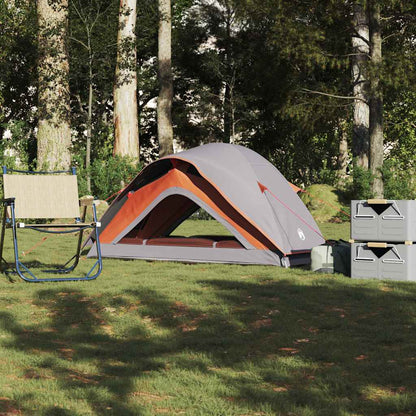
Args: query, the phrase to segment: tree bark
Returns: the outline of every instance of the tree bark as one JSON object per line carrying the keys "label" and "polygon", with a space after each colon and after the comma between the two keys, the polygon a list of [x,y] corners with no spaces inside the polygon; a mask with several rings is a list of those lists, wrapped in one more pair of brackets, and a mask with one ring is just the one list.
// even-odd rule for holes
{"label": "tree bark", "polygon": [[[93,77],[92,64],[91,49],[89,49],[89,83],[88,104],[87,125],[86,148],[86,156],[85,165],[87,172],[87,189],[88,193],[91,193],[91,176],[89,170],[91,163],[91,152],[92,130],[92,117],[93,95]],[[90,44],[90,38],[89,40],[89,46]]]}
{"label": "tree bark", "polygon": [[226,17],[225,15],[226,23],[225,55],[224,59],[225,69],[224,80],[225,84],[225,88],[223,106],[223,110],[224,138],[224,142],[230,143],[232,135],[232,126],[233,122],[232,117],[232,93],[231,89],[232,77],[231,71],[232,73],[231,40],[231,19],[232,19],[230,6],[228,2],[225,3],[226,11]]}
{"label": "tree bark", "polygon": [[171,0],[159,0],[159,21],[158,44],[158,72],[160,88],[157,106],[157,124],[158,130],[159,152],[160,157],[173,153],[173,137],[172,114],[173,88],[173,82],[171,62]]}
{"label": "tree bark", "polygon": [[347,176],[348,149],[348,139],[347,120],[340,120],[338,124],[339,126],[339,151],[337,161],[337,165],[338,173],[337,171],[338,181],[338,188],[344,188],[346,184],[345,183]]}
{"label": "tree bark", "polygon": [[380,75],[382,60],[382,43],[380,23],[380,7],[377,3],[370,4],[370,14],[371,46],[371,59],[372,63],[371,80],[370,118],[370,170],[374,177],[372,188],[373,195],[377,198],[382,198],[384,191],[383,181],[381,171],[383,164],[384,149],[383,140],[383,96],[382,87],[380,83]]}
{"label": "tree bark", "polygon": [[114,118],[115,132],[114,155],[127,156],[131,158],[135,162],[139,160],[139,135],[138,120],[137,99],[136,90],[137,92],[136,49],[136,38],[135,33],[137,0],[120,0],[119,21],[117,44],[117,60],[114,90]]}
{"label": "tree bark", "polygon": [[353,139],[352,143],[353,157],[355,158],[357,165],[368,170],[369,162],[369,137],[370,117],[368,92],[369,88],[368,72],[367,68],[370,51],[369,26],[368,15],[364,6],[357,0],[353,7],[353,25],[354,33],[352,39],[353,54],[352,61],[353,95],[356,99],[354,102],[353,127]]}
{"label": "tree bark", "polygon": [[46,0],[37,0],[38,33],[38,106],[39,116],[37,138],[37,163],[38,169],[55,170],[68,170],[71,162],[70,148],[71,144],[70,115],[69,74],[69,66],[67,48],[68,11],[68,0],[58,0],[54,2]]}

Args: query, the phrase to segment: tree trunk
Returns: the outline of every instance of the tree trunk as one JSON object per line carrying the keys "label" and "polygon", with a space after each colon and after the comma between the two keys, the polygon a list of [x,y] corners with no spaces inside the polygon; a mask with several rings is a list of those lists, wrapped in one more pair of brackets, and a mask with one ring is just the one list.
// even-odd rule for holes
{"label": "tree trunk", "polygon": [[223,105],[223,110],[224,138],[224,142],[229,143],[231,142],[232,132],[232,125],[231,102],[231,89],[228,81],[226,78],[225,83],[225,89]]}
{"label": "tree trunk", "polygon": [[157,108],[157,124],[158,130],[159,152],[160,157],[173,153],[173,138],[172,115],[173,87],[173,81],[171,63],[171,0],[159,0],[159,21],[158,44],[158,72],[160,87]]}
{"label": "tree trunk", "polygon": [[114,118],[115,132],[114,155],[125,156],[131,157],[133,161],[139,161],[139,133],[138,122],[137,99],[136,93],[137,89],[136,50],[136,38],[135,34],[136,16],[136,0],[120,0],[119,21],[117,44],[117,60],[114,91]]}
{"label": "tree trunk", "polygon": [[383,143],[383,96],[382,87],[380,83],[380,75],[382,60],[382,43],[380,23],[380,6],[374,3],[370,5],[371,53],[372,66],[371,81],[370,118],[370,168],[374,178],[372,186],[372,192],[375,198],[382,198],[384,191],[381,169],[383,165],[384,148]]}
{"label": "tree trunk", "polygon": [[368,169],[369,149],[369,133],[370,121],[368,92],[369,88],[369,84],[367,67],[370,53],[369,26],[368,15],[362,3],[357,0],[353,7],[353,23],[354,33],[352,39],[353,53],[352,64],[353,94],[356,99],[354,102],[353,127],[353,146],[352,144],[353,155],[358,165],[363,168]]}
{"label": "tree trunk", "polygon": [[345,183],[347,176],[348,149],[348,133],[347,124],[346,120],[339,120],[339,151],[337,161],[338,174],[337,172],[338,180],[338,188],[344,188],[346,184]]}
{"label": "tree trunk", "polygon": [[231,45],[231,26],[232,14],[230,6],[228,0],[225,4],[226,10],[226,17],[225,15],[226,23],[225,55],[224,57],[225,73],[223,77],[225,84],[225,88],[223,106],[223,110],[224,138],[224,142],[230,143],[231,141],[233,127],[232,112],[233,103],[232,102],[232,68]]}
{"label": "tree trunk", "polygon": [[37,152],[37,163],[38,169],[57,170],[68,170],[71,162],[70,148],[71,144],[70,117],[69,74],[69,68],[67,48],[68,6],[68,0],[58,0],[53,3],[47,0],[37,0],[38,34],[38,106],[39,116],[37,138],[38,147]]}
{"label": "tree trunk", "polygon": [[91,151],[92,129],[92,116],[93,94],[93,78],[92,63],[91,48],[89,51],[90,56],[89,57],[89,84],[88,105],[87,126],[86,149],[86,156],[85,165],[87,172],[87,190],[90,195],[91,192],[91,176],[89,170],[91,162]]}

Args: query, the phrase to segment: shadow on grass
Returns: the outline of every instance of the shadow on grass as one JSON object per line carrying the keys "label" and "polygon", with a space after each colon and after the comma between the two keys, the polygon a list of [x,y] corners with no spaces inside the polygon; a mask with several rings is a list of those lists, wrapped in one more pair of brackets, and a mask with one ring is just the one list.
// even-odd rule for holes
{"label": "shadow on grass", "polygon": [[[209,289],[220,308],[190,307],[147,288],[130,290],[119,296],[89,296],[80,291],[39,290],[36,294],[36,306],[47,309],[50,322],[47,326],[17,324],[10,313],[1,312],[0,324],[15,337],[6,347],[38,355],[40,364],[24,377],[35,379],[45,372],[55,379],[67,396],[87,401],[94,414],[135,415],[145,414],[147,409],[131,402],[137,378],[157,372],[169,371],[168,361],[178,368],[196,371],[203,376],[213,376],[231,392],[231,397],[216,396],[217,400],[231,400],[237,415],[239,404],[252,412],[267,411],[273,414],[318,415],[338,416],[357,413],[367,415],[410,414],[416,406],[415,286],[402,285],[400,292],[384,292],[377,287],[366,288],[323,279],[310,286],[283,280],[256,283],[217,279],[197,282],[202,286]],[[111,313],[120,309],[131,315],[131,323],[122,335],[113,333]],[[49,408],[38,414],[69,415],[67,408]],[[140,299],[140,309],[129,312],[129,304],[124,296]],[[154,327],[165,330],[163,335],[154,334],[143,323],[149,319]],[[90,371],[77,369],[84,363],[89,363]]]}

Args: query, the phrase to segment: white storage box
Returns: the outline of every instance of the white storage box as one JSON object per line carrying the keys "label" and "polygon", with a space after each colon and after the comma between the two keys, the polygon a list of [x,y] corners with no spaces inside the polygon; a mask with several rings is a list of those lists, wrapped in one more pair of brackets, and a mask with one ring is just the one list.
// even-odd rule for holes
{"label": "white storage box", "polygon": [[395,242],[416,241],[416,201],[412,200],[377,200],[355,200],[351,201],[351,238],[358,241],[380,241]]}
{"label": "white storage box", "polygon": [[353,243],[351,246],[351,277],[359,279],[372,278],[387,280],[416,281],[416,245],[400,244],[392,244],[376,242],[370,243]]}

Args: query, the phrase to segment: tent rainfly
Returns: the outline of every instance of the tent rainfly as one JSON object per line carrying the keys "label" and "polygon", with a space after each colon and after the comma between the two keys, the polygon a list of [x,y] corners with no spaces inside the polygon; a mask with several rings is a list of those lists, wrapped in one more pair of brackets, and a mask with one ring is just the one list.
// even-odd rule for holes
{"label": "tent rainfly", "polygon": [[[292,186],[272,164],[255,152],[242,146],[220,143],[212,143],[165,157],[148,165],[136,177],[117,197],[102,217],[100,237],[102,256],[116,258],[162,260],[190,262],[208,262],[289,266],[309,263],[311,248],[324,242],[318,226]],[[182,237],[171,236],[172,231],[200,207],[227,228],[233,236],[204,236]],[[94,243],[88,255],[92,257],[98,254]]]}

